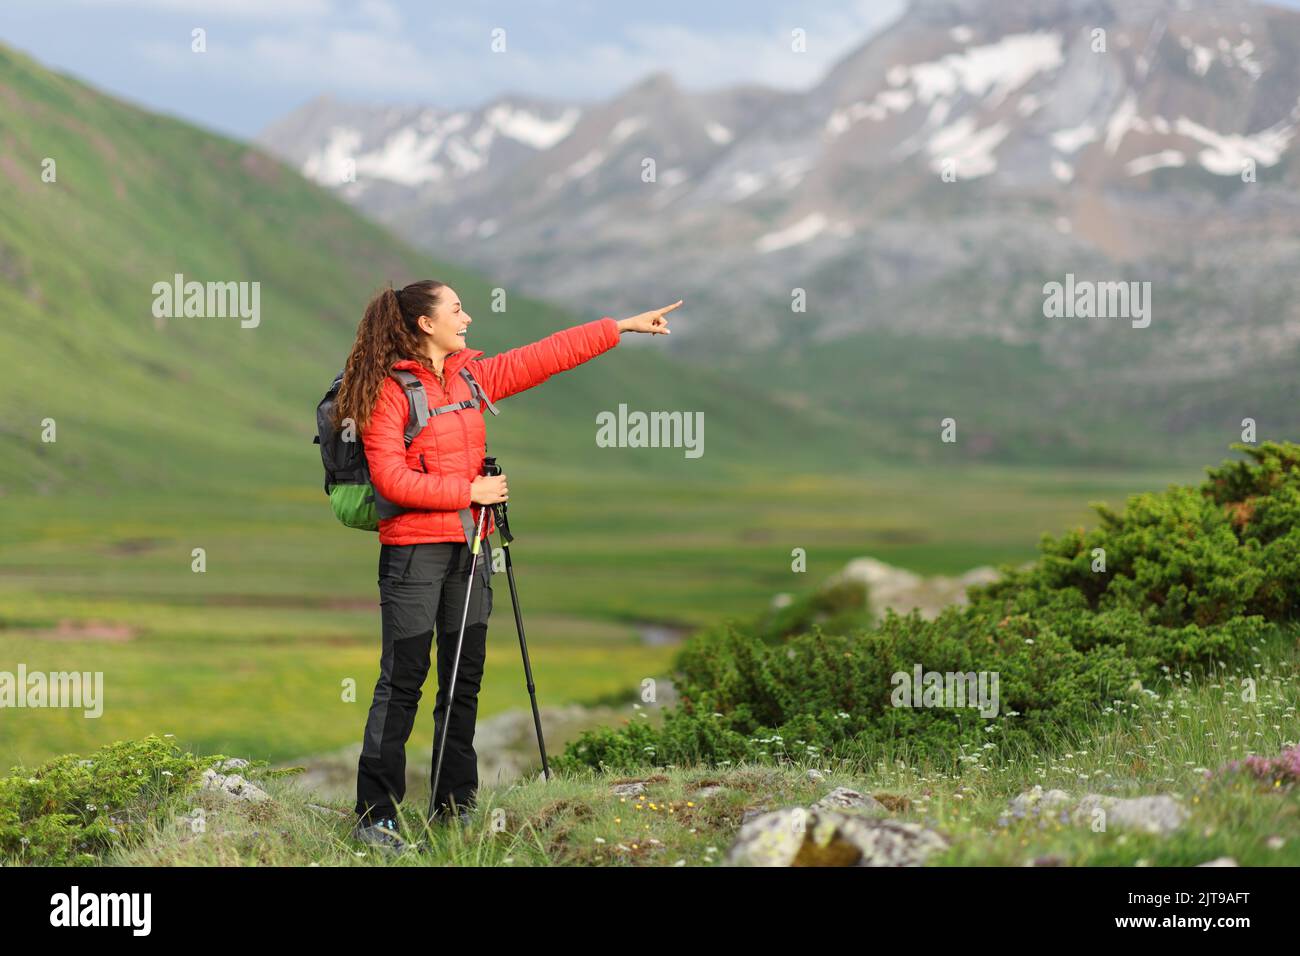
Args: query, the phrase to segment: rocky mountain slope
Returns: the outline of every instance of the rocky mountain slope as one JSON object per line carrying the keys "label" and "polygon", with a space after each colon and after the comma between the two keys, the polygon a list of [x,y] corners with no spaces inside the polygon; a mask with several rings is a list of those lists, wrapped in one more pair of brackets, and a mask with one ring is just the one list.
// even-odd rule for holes
{"label": "rocky mountain slope", "polygon": [[[1297,423],[1290,376],[1300,339],[1293,260],[1300,243],[1296,131],[1300,116],[1300,12],[1242,2],[1058,0],[1006,4],[971,0],[915,0],[900,20],[851,51],[806,92],[783,92],[752,85],[689,93],[663,72],[596,104],[560,104],[507,96],[474,111],[400,110],[316,101],[265,132],[261,141],[363,209],[441,255],[491,269],[505,284],[562,302],[602,302],[614,308],[683,295],[691,309],[673,343],[683,360],[706,356],[742,378],[770,373],[772,356],[799,364],[825,346],[835,360],[862,365],[898,336],[906,366],[937,356],[937,380],[971,386],[946,398],[947,406],[981,414],[993,448],[1042,444],[1044,431],[1069,444],[1058,420],[1068,414],[1082,435],[1124,422],[1129,443],[1213,427],[1202,456],[1248,415],[1285,432]],[[1135,330],[1128,315],[1080,319],[1045,315],[1045,285],[1069,277],[1100,282],[1150,282],[1150,325]],[[894,399],[863,376],[827,383],[781,376],[777,385],[796,402],[834,403],[850,383],[873,409]],[[899,400],[902,413],[932,419],[933,380]],[[1011,408],[984,407],[978,397],[1008,401],[1023,391]],[[1035,418],[1047,407],[1058,425]]]}

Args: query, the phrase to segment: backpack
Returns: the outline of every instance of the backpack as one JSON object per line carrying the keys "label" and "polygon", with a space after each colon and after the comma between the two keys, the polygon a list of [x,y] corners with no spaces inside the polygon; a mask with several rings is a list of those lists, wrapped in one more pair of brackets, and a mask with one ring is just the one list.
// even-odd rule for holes
{"label": "backpack", "polygon": [[[372,485],[363,446],[352,422],[339,429],[333,423],[336,400],[343,377],[341,370],[316,408],[317,434],[313,441],[319,446],[325,473],[324,489],[336,518],[347,527],[377,532],[379,520],[393,517],[407,510],[383,498]],[[472,398],[433,409],[429,408],[426,393],[418,377],[408,370],[393,370],[390,375],[402,385],[410,407],[403,440],[408,447],[432,416],[485,405],[495,415],[500,413],[466,367],[459,372],[470,387]]]}

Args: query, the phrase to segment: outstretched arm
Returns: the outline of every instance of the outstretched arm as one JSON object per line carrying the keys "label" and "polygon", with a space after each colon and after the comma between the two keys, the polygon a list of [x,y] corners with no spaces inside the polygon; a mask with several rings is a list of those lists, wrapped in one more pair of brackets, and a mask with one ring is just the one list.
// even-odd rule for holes
{"label": "outstretched arm", "polygon": [[557,332],[539,341],[475,362],[473,372],[491,400],[495,402],[539,384],[555,374],[575,367],[616,346],[623,332],[639,332],[668,334],[667,322],[663,315],[681,305],[680,300],[671,306],[617,321],[607,317]]}
{"label": "outstretched arm", "polygon": [[551,376],[577,366],[616,346],[619,340],[617,322],[611,317],[604,318],[554,333],[534,343],[473,362],[471,370],[494,403],[541,383]]}

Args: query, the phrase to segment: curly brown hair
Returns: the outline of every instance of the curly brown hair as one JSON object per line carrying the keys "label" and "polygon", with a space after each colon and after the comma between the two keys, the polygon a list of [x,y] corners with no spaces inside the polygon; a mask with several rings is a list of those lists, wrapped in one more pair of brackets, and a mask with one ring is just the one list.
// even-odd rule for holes
{"label": "curly brown hair", "polygon": [[445,283],[435,280],[422,280],[408,285],[399,290],[387,288],[368,303],[358,328],[356,338],[347,360],[335,407],[335,424],[340,427],[344,419],[351,419],[360,431],[368,426],[383,385],[395,362],[405,359],[414,359],[432,370],[432,364],[421,348],[422,331],[418,325],[419,316],[433,314]]}

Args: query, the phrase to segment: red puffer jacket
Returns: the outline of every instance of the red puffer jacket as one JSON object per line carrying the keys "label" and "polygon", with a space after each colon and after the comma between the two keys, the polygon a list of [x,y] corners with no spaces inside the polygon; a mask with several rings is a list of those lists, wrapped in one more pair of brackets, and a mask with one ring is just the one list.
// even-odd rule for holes
{"label": "red puffer jacket", "polygon": [[[361,434],[372,483],[382,497],[411,510],[379,522],[380,543],[398,545],[466,540],[459,512],[471,505],[470,484],[480,473],[486,446],[486,430],[482,410],[471,408],[433,416],[408,447],[403,446],[409,404],[401,386],[391,377],[384,382],[368,428]],[[607,317],[552,334],[538,342],[480,360],[483,352],[467,348],[446,357],[443,372],[446,388],[424,366],[413,360],[398,361],[393,367],[413,371],[423,383],[431,409],[474,397],[460,372],[469,362],[471,374],[494,403],[539,384],[551,376],[585,362],[617,345],[620,337],[615,319]],[[485,534],[495,529],[489,512]],[[472,506],[473,521],[477,524],[480,507]]]}

